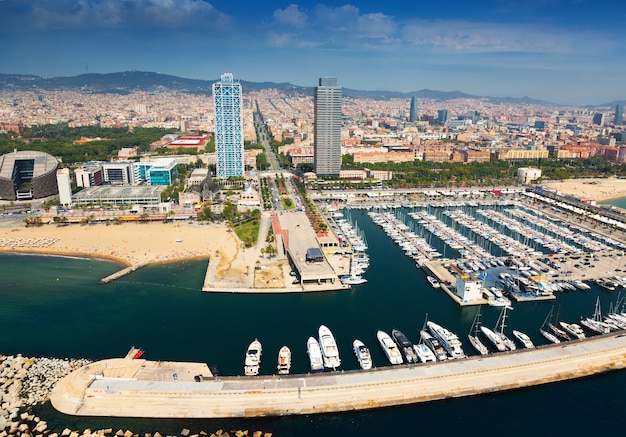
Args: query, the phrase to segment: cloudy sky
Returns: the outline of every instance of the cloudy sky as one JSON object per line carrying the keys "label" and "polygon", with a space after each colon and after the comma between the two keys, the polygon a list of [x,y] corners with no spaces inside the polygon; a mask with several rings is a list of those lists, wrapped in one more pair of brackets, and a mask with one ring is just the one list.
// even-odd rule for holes
{"label": "cloudy sky", "polygon": [[138,70],[158,72],[199,79],[216,79],[225,71],[242,80],[284,82],[307,86],[315,85],[318,76],[336,76],[343,87],[368,90],[412,91],[426,88],[447,91],[457,90],[478,95],[523,97],[527,96],[565,104],[597,104],[626,98],[626,1],[602,2],[584,0],[380,1],[273,2],[217,0],[0,0],[0,72],[58,76]]}

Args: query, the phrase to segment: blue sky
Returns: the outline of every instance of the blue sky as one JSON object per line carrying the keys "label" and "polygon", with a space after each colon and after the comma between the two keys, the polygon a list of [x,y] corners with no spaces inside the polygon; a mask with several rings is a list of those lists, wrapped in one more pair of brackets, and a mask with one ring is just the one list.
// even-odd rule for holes
{"label": "blue sky", "polygon": [[337,76],[341,86],[355,89],[409,91],[425,88],[448,91],[457,90],[478,95],[523,97],[527,96],[564,104],[598,104],[626,98],[626,2],[603,2],[581,0],[535,0],[431,1],[287,2],[176,0],[0,0],[0,72],[60,76],[133,70],[152,71],[199,79],[216,79],[225,71],[242,80],[284,82],[312,87],[319,76]]}

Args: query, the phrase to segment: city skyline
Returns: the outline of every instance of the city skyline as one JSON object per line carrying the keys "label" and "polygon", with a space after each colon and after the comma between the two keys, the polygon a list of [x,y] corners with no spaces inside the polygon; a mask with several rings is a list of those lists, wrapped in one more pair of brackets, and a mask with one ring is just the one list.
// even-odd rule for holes
{"label": "city skyline", "polygon": [[190,78],[213,80],[224,71],[232,71],[237,77],[252,81],[286,82],[305,87],[321,76],[340,76],[344,87],[354,89],[411,92],[419,89],[456,90],[471,94],[499,97],[530,97],[562,104],[597,104],[626,99],[621,77],[626,65],[626,49],[622,43],[626,30],[620,24],[626,16],[626,6],[620,3],[609,10],[584,0],[536,0],[517,5],[501,0],[492,0],[476,3],[453,0],[445,8],[429,3],[413,6],[360,2],[358,7],[346,2],[287,2],[272,6],[254,3],[243,8],[225,1],[181,0],[138,0],[131,2],[120,0],[1,0],[0,14],[5,18],[0,37],[11,44],[2,45],[3,73],[61,76],[134,70],[153,71]]}

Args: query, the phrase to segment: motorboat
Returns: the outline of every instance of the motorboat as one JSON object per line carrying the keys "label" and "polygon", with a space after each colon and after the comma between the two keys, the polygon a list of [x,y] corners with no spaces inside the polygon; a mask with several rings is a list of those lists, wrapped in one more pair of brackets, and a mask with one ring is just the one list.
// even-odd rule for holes
{"label": "motorboat", "polygon": [[462,345],[457,335],[438,324],[428,320],[427,326],[431,333],[439,340],[446,351],[452,359],[465,358],[466,356],[462,348]]}
{"label": "motorboat", "polygon": [[513,330],[512,332],[514,337],[519,341],[522,346],[529,349],[535,347],[534,343],[532,341],[528,335],[518,330]]}
{"label": "motorboat", "polygon": [[368,282],[368,280],[362,277],[358,274],[352,274],[348,275],[344,275],[339,278],[342,284],[347,285],[360,285]]}
{"label": "motorboat", "polygon": [[329,328],[324,325],[321,325],[318,332],[319,336],[319,344],[321,349],[324,366],[325,368],[334,369],[338,368],[341,363],[337,346],[335,339]]}
{"label": "motorboat", "polygon": [[444,348],[441,344],[439,340],[433,336],[426,330],[420,330],[420,337],[426,346],[430,348],[430,349],[436,357],[438,361],[443,361],[448,359],[448,356]]}
{"label": "motorboat", "polygon": [[581,290],[590,290],[591,287],[580,279],[575,279],[571,280],[571,282],[575,287]]}
{"label": "motorboat", "polygon": [[377,333],[377,337],[382,348],[384,352],[391,364],[403,364],[403,359],[401,353],[397,346],[391,338],[385,331],[379,330]]}
{"label": "motorboat", "polygon": [[429,362],[436,362],[437,358],[433,352],[426,344],[422,343],[418,343],[413,345],[415,351],[420,361],[424,363]]}
{"label": "motorboat", "polygon": [[371,369],[373,364],[372,362],[370,350],[366,347],[362,341],[356,339],[353,343],[353,350],[361,368],[365,370]]}
{"label": "motorboat", "polygon": [[441,285],[439,281],[435,278],[433,276],[427,275],[426,280],[427,278],[427,280],[433,288],[440,288]]}
{"label": "motorboat", "polygon": [[309,356],[310,363],[311,373],[323,372],[324,368],[322,354],[320,346],[318,340],[313,337],[309,337],[307,344],[307,352]]}
{"label": "motorboat", "polygon": [[405,362],[409,363],[413,363],[418,362],[418,358],[413,346],[412,342],[407,338],[405,334],[400,331],[394,328],[391,335],[398,346],[404,358]]}
{"label": "motorboat", "polygon": [[252,342],[251,342],[247,349],[245,357],[245,362],[244,371],[245,375],[250,376],[258,375],[260,366],[262,350],[262,346],[260,342],[256,339]]}
{"label": "motorboat", "polygon": [[571,340],[571,339],[567,333],[563,330],[559,328],[555,325],[551,323],[548,323],[548,327],[551,332],[561,340],[563,341],[567,341]]}
{"label": "motorboat", "polygon": [[562,328],[569,334],[575,338],[579,339],[583,339],[587,337],[586,336],[580,325],[573,323],[568,323],[561,321],[559,323]]}
{"label": "motorboat", "polygon": [[615,291],[616,287],[616,286],[615,282],[605,278],[597,278],[595,282],[601,287],[606,289],[607,290],[611,291]]}
{"label": "motorboat", "polygon": [[289,374],[291,366],[291,352],[288,346],[282,346],[278,354],[278,362],[277,366],[278,374],[283,375]]}

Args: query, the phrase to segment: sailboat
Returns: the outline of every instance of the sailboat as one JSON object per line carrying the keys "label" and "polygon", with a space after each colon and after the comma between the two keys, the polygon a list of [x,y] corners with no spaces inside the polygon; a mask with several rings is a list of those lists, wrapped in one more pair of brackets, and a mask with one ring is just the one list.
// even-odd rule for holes
{"label": "sailboat", "polygon": [[481,325],[481,306],[479,306],[474,319],[472,325],[468,334],[468,338],[471,344],[481,355],[485,355],[489,354],[489,350],[481,341],[478,336],[478,331]]}
{"label": "sailboat", "polygon": [[[494,331],[501,339],[505,346],[509,350],[515,350],[516,346],[514,342],[504,334],[505,323],[506,317],[506,311],[512,307],[505,306],[502,310],[499,317],[495,327]],[[499,330],[497,329],[499,325]]]}
{"label": "sailboat", "polygon": [[[563,330],[557,327],[556,325],[550,322],[548,323],[548,327],[552,332],[553,334],[563,341],[567,341],[571,340],[571,339],[567,333]],[[555,323],[557,323],[559,318],[560,306],[558,307],[555,319]]]}
{"label": "sailboat", "polygon": [[581,325],[587,329],[597,334],[606,334],[610,332],[610,328],[602,321],[602,316],[600,306],[600,300],[598,295],[596,302],[594,313],[591,318],[588,317],[580,320]]}
{"label": "sailboat", "polygon": [[560,343],[560,340],[553,334],[545,329],[546,324],[549,324],[551,320],[554,307],[552,307],[546,318],[543,323],[539,330],[542,335],[545,338],[549,341],[556,344]]}

